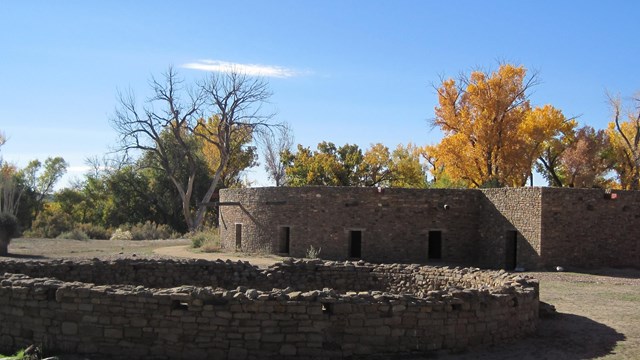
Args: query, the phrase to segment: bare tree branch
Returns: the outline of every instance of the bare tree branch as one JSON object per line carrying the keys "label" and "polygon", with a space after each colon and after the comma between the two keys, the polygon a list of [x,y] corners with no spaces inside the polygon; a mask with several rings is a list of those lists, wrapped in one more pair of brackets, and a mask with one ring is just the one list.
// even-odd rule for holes
{"label": "bare tree branch", "polygon": [[285,165],[281,158],[283,152],[291,149],[294,144],[294,140],[291,128],[286,124],[284,124],[274,132],[267,132],[262,135],[261,138],[263,145],[264,165],[269,178],[275,182],[275,186],[284,186],[286,183]]}
{"label": "bare tree branch", "polygon": [[[264,114],[261,107],[272,97],[267,84],[263,79],[249,77],[238,72],[218,73],[192,87],[187,87],[174,69],[170,67],[159,79],[152,77],[149,83],[152,93],[145,106],[140,109],[132,92],[118,93],[119,105],[111,121],[114,128],[120,136],[120,151],[125,153],[135,150],[149,153],[157,160],[163,171],[174,185],[182,200],[182,212],[189,229],[194,230],[200,227],[207,211],[207,207],[216,189],[233,150],[232,141],[243,136],[252,136],[262,129],[270,127],[273,114]],[[198,156],[194,139],[213,145],[218,149],[220,156],[219,162],[206,193],[192,210],[192,200],[196,176],[207,176],[197,173]],[[205,113],[218,116],[220,120],[215,126],[208,126],[202,119]],[[180,177],[178,170],[186,164],[188,170],[186,176]]]}

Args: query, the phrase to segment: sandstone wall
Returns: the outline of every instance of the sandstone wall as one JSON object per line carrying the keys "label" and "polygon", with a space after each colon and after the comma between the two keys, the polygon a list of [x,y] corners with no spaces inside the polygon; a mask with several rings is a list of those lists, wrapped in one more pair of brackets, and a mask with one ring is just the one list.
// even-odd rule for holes
{"label": "sandstone wall", "polygon": [[570,189],[542,188],[543,215],[541,220],[542,228],[542,247],[541,254],[542,266],[575,266],[587,268],[592,267],[640,267],[640,191],[612,191],[614,198],[601,189]]}
{"label": "sandstone wall", "polygon": [[222,244],[227,249],[236,249],[236,224],[242,224],[242,236],[240,248],[244,251],[265,251],[271,253],[279,253],[280,227],[290,228],[290,256],[304,257],[310,246],[322,247],[321,258],[343,260],[350,258],[349,239],[350,231],[362,231],[361,258],[370,261],[382,262],[427,263],[429,231],[441,231],[442,242],[441,259],[451,262],[473,263],[476,258],[480,192],[454,189],[432,189],[428,190],[408,189],[385,189],[381,192],[374,188],[320,187],[282,188],[227,189],[221,191],[220,227]]}
{"label": "sandstone wall", "polygon": [[[6,273],[0,279],[0,352],[10,352],[35,342],[50,350],[83,354],[87,356],[172,359],[342,358],[355,355],[425,352],[442,349],[462,349],[479,344],[496,344],[526,335],[535,330],[538,314],[538,290],[536,281],[507,273],[408,265],[375,265],[361,262],[290,261],[258,272],[264,278],[250,285],[262,284],[263,290],[240,285],[233,290],[211,287],[182,286],[166,289],[151,288],[139,285],[98,285]],[[241,264],[211,263],[214,268],[229,267],[228,273],[254,270]],[[377,287],[384,290],[335,290],[357,280],[360,288]],[[111,264],[115,267],[133,265],[123,261]],[[35,272],[33,263],[23,268]],[[289,288],[277,288],[287,283]]]}
{"label": "sandstone wall", "polygon": [[321,258],[343,260],[353,258],[350,249],[350,231],[360,231],[362,235],[360,258],[369,261],[411,263],[438,263],[428,256],[430,232],[441,232],[441,261],[493,268],[513,268],[535,269],[559,265],[588,268],[605,266],[614,267],[627,266],[640,267],[638,243],[640,220],[640,191],[615,191],[617,199],[605,199],[605,190],[594,189],[538,188],[466,189],[389,189],[334,187],[305,187],[301,188],[275,188],[229,189],[221,191],[220,231],[223,247],[236,250],[238,223],[241,227],[239,250],[280,253],[281,228],[288,227],[290,237],[289,255],[303,258],[310,246],[322,248]]}
{"label": "sandstone wall", "polygon": [[539,265],[539,256],[541,248],[541,216],[543,211],[542,200],[542,188],[528,188],[509,188],[487,189],[481,190],[484,196],[482,207],[478,237],[480,241],[478,252],[479,264],[484,267],[497,268],[505,268],[507,253],[507,248],[506,244],[513,230],[517,232],[516,261],[516,267],[521,267],[527,269],[536,269]]}

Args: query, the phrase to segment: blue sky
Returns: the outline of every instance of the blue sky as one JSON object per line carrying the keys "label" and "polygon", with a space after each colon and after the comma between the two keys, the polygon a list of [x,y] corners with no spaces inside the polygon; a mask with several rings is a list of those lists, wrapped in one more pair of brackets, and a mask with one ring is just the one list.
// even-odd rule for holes
{"label": "blue sky", "polygon": [[[4,159],[24,167],[30,159],[61,155],[72,165],[65,181],[82,175],[85,158],[105,154],[117,142],[108,120],[115,110],[117,89],[132,89],[141,100],[148,94],[147,80],[174,65],[187,80],[204,77],[207,72],[190,68],[186,64],[220,62],[276,68],[288,76],[267,77],[274,94],[271,105],[277,112],[277,119],[292,124],[296,142],[312,148],[325,139],[339,145],[353,142],[364,148],[379,141],[392,148],[401,143],[431,144],[439,141],[440,133],[429,125],[437,99],[432,86],[442,77],[453,77],[477,68],[495,69],[500,61],[522,64],[538,71],[541,81],[530,97],[535,105],[552,104],[569,116],[580,115],[579,122],[603,129],[610,118],[604,91],[630,96],[640,90],[640,43],[637,22],[640,6],[638,1],[327,1],[24,1],[0,1],[0,129],[10,139],[0,151]],[[258,168],[248,174],[259,185],[269,184]]]}

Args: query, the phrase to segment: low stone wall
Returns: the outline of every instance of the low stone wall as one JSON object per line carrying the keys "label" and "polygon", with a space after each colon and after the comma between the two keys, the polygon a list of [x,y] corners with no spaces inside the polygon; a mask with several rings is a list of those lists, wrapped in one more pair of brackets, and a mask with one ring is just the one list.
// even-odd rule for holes
{"label": "low stone wall", "polygon": [[[188,261],[170,262],[172,271],[180,271],[184,277],[209,272],[209,280],[191,279],[193,284],[216,280],[213,286],[184,286],[158,289],[148,278],[144,286],[130,280],[128,285],[104,285],[60,280],[7,273],[0,277],[0,351],[8,352],[33,343],[43,344],[46,349],[94,356],[138,358],[216,358],[241,359],[274,358],[341,358],[354,355],[424,352],[443,349],[461,349],[480,344],[497,344],[534,332],[538,317],[538,281],[509,273],[468,268],[440,268],[412,265],[376,265],[360,262],[289,261],[261,270],[243,263]],[[138,276],[154,264],[160,269],[154,278],[165,284],[162,261],[126,261],[104,262],[100,271],[83,271],[85,282],[91,273],[98,279],[118,280],[116,274],[124,274],[121,268],[136,269]],[[2,269],[12,267],[14,272],[60,272],[59,267],[74,265],[59,262],[2,262]],[[236,286],[225,289],[216,286],[236,282]],[[137,279],[130,274],[123,279]]]}

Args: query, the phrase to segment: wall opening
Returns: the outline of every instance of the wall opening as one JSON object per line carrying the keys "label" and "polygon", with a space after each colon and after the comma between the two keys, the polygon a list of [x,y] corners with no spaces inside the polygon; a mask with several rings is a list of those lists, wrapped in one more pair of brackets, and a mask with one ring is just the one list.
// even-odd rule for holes
{"label": "wall opening", "polygon": [[236,225],[235,223],[235,236],[236,250],[240,250],[242,247],[242,224],[237,223]]}
{"label": "wall opening", "polygon": [[290,227],[286,226],[281,226],[283,227],[279,227],[279,246],[278,244],[279,253],[288,254],[289,254],[290,250]]}
{"label": "wall opening", "polygon": [[505,255],[505,270],[514,270],[517,265],[517,253],[518,249],[517,248],[518,232],[514,230],[510,230],[506,232]]}
{"label": "wall opening", "polygon": [[438,260],[442,258],[442,231],[429,231],[428,236],[428,259]]}
{"label": "wall opening", "polygon": [[362,238],[362,231],[357,230],[353,230],[349,232],[349,258],[361,258]]}

